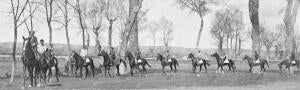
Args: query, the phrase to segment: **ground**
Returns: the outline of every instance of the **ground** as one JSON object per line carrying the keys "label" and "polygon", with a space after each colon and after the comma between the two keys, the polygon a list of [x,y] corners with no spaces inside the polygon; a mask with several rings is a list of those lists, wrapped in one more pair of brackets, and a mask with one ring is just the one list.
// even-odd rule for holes
{"label": "ground", "polygon": [[[207,74],[203,72],[192,73],[191,68],[192,67],[189,61],[180,61],[177,73],[171,72],[168,66],[166,69],[166,74],[162,74],[161,67],[158,61],[152,60],[154,61],[149,61],[153,68],[148,69],[148,74],[143,74],[139,73],[139,72],[132,77],[129,75],[118,77],[112,75],[112,77],[104,77],[103,73],[96,74],[96,77],[89,77],[80,81],[77,77],[60,76],[61,81],[56,83],[58,83],[62,86],[56,86],[34,87],[28,89],[34,89],[38,90],[43,89],[211,89],[223,89],[227,90],[238,89],[246,89],[273,90],[283,90],[287,89],[292,90],[299,90],[300,86],[300,75],[299,70],[295,70],[295,73],[289,76],[285,73],[283,74],[279,73],[277,65],[278,62],[270,62],[270,66],[265,73],[261,74],[251,74],[248,72],[249,66],[244,62],[237,62],[237,72],[233,73],[234,72],[227,71],[229,67],[225,67],[225,74],[216,74],[216,64],[212,61]],[[19,63],[17,64],[16,79],[13,84],[7,84],[10,78],[0,77],[0,86],[1,90],[12,89],[10,90],[21,89],[22,85],[22,80],[20,66],[22,65]],[[10,67],[11,62],[3,61],[5,62],[1,62],[0,69],[1,69],[0,74],[2,74],[6,72],[10,72],[11,65]],[[63,64],[60,63],[61,71],[63,71]],[[96,65],[97,67],[99,62],[95,58]],[[62,60],[59,62],[64,63]],[[257,70],[259,68],[253,68]],[[27,84],[28,87],[28,81]]]}

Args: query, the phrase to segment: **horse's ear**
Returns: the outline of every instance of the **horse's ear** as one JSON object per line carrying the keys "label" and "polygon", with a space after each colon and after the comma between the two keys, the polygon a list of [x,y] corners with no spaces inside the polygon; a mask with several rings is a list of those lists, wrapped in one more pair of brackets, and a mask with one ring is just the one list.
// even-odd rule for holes
{"label": "horse's ear", "polygon": [[23,40],[25,40],[25,38],[26,37],[22,36]]}

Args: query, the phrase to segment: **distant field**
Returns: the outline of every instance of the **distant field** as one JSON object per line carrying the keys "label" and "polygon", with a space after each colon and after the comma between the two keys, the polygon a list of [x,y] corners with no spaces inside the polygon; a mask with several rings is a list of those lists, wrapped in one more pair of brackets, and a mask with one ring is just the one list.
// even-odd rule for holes
{"label": "distant field", "polygon": [[[97,89],[150,89],[195,89],[223,89],[227,90],[248,88],[249,89],[259,89],[264,90],[269,89],[282,90],[287,89],[296,90],[300,88],[299,84],[300,82],[300,73],[297,69],[294,74],[290,76],[286,74],[280,74],[278,70],[277,63],[279,62],[270,62],[270,68],[267,68],[267,72],[262,75],[254,74],[249,74],[248,71],[249,68],[247,64],[243,62],[237,63],[237,67],[238,71],[234,73],[227,71],[223,74],[216,74],[215,72],[217,65],[211,60],[211,66],[208,67],[208,74],[196,72],[196,74],[192,73],[190,61],[179,61],[179,69],[177,73],[170,72],[169,66],[166,69],[168,74],[161,74],[161,67],[159,62],[155,60],[148,60],[153,67],[148,70],[149,74],[144,74],[138,73],[134,75],[134,77],[129,76],[115,77],[110,78],[108,77],[104,77],[103,73],[97,74],[94,78],[90,77],[84,80],[78,80],[78,78],[72,77],[65,77],[67,76],[60,77],[62,86],[56,87],[32,88],[35,89]],[[7,78],[0,78],[0,88],[5,89],[20,89],[22,77],[21,76],[21,67],[22,65],[18,62],[16,72],[16,81],[13,85],[14,87],[4,85],[10,80]],[[11,62],[0,62],[0,75],[6,72],[10,72]],[[59,66],[62,72],[65,61],[61,57],[59,61]],[[94,58],[95,60],[96,68],[102,62],[100,58]],[[258,70],[258,68],[254,68],[254,72]],[[225,66],[225,70],[229,68]],[[197,67],[197,72],[199,69]]]}

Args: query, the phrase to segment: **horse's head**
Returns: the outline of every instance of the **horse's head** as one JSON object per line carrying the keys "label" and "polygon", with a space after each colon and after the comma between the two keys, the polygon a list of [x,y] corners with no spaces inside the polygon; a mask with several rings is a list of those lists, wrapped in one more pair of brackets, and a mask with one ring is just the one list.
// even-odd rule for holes
{"label": "horse's head", "polygon": [[157,59],[156,57],[157,61],[160,60],[161,61],[163,57],[162,55],[158,53],[157,55]]}
{"label": "horse's head", "polygon": [[190,53],[187,58],[187,59],[191,59],[195,57],[194,56],[192,53]]}
{"label": "horse's head", "polygon": [[220,57],[217,52],[213,53],[211,56],[213,57],[220,58]]}
{"label": "horse's head", "polygon": [[102,56],[107,53],[103,50],[101,50],[99,54],[98,52],[98,56]]}
{"label": "horse's head", "polygon": [[244,56],[242,60],[244,61],[249,59],[250,57],[248,55],[244,55]]}
{"label": "horse's head", "polygon": [[29,49],[33,48],[32,47],[30,43],[30,37],[26,38],[23,36],[22,35],[23,41],[23,47],[28,50]]}

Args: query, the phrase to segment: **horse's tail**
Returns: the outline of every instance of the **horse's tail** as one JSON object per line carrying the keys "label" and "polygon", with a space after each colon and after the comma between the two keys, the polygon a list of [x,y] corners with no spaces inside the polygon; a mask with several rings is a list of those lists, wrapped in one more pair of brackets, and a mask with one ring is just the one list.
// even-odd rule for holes
{"label": "horse's tail", "polygon": [[175,58],[174,60],[174,64],[178,66],[179,66],[179,64],[177,60]]}
{"label": "horse's tail", "polygon": [[233,69],[235,70],[236,68],[236,66],[234,62],[232,61],[234,60],[230,60],[232,64]]}
{"label": "horse's tail", "polygon": [[124,64],[125,68],[127,68],[127,66],[126,62],[122,59],[120,59],[120,62]]}
{"label": "horse's tail", "polygon": [[152,68],[150,64],[149,65],[148,61],[145,60],[146,65],[151,68]]}
{"label": "horse's tail", "polygon": [[268,67],[269,69],[269,65],[267,60],[264,60],[266,64]]}
{"label": "horse's tail", "polygon": [[209,67],[210,65],[210,64],[206,59],[206,63]]}

